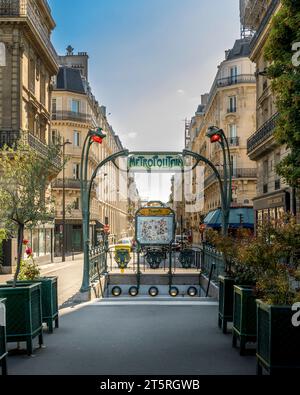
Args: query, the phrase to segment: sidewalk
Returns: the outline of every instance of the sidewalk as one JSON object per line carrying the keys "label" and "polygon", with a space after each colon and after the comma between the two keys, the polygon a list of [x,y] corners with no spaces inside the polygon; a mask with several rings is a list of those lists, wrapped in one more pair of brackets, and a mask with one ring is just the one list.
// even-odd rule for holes
{"label": "sidewalk", "polygon": [[[55,258],[55,262],[47,265],[40,265],[41,276],[58,276],[58,298],[59,306],[62,307],[70,304],[74,295],[76,295],[80,288],[82,279],[83,265],[83,254],[74,256],[74,261],[72,260],[72,256],[66,258],[66,262],[62,262],[61,258]],[[9,280],[13,279],[13,274],[0,275],[0,283],[4,283]]]}
{"label": "sidewalk", "polygon": [[99,302],[90,303],[63,310],[59,327],[52,336],[45,333],[44,341],[46,349],[36,349],[34,358],[23,356],[9,356],[8,361],[9,375],[25,375],[29,374],[40,375],[64,374],[79,375],[87,374],[98,375],[131,375],[135,374],[154,375],[164,374],[169,375],[181,375],[185,374],[196,375],[206,374],[211,375],[219,374],[255,375],[256,369],[256,360],[254,356],[240,357],[238,350],[231,347],[231,334],[223,335],[217,325],[217,306],[198,303],[183,305],[173,301],[166,305],[158,301],[148,304],[124,303],[114,300],[111,305],[108,299],[103,305]]}

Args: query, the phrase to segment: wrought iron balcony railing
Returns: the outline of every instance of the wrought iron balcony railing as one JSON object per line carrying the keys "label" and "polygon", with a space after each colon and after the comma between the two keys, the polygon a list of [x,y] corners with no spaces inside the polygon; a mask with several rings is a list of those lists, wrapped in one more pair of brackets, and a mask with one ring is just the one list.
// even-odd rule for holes
{"label": "wrought iron balcony railing", "polygon": [[84,113],[80,113],[69,111],[54,111],[52,114],[52,119],[53,121],[64,120],[79,122],[85,123],[89,123],[93,120],[92,119],[91,115]]}
{"label": "wrought iron balcony railing", "polygon": [[[36,12],[30,0],[0,0],[0,18],[6,17],[9,18],[19,17],[22,18],[27,18],[30,23],[35,30],[38,35],[50,54],[56,64],[57,62],[57,54],[50,40],[50,33],[47,29],[43,24]],[[49,11],[51,11],[46,0],[42,0],[47,7]]]}
{"label": "wrought iron balcony railing", "polygon": [[[80,181],[79,179],[65,178],[65,188],[68,189],[76,189],[80,190]],[[54,180],[51,185],[53,189],[62,189],[63,187],[63,180],[62,178],[58,178]],[[94,181],[92,188],[95,191],[97,187],[96,181],[95,183]]]}
{"label": "wrought iron balcony railing", "polygon": [[240,140],[239,137],[235,136],[237,137],[228,137],[228,141],[229,145],[233,147],[233,146],[235,147],[239,146],[240,141],[238,140]]}
{"label": "wrought iron balcony railing", "polygon": [[[233,179],[238,179],[242,178],[251,179],[256,179],[257,177],[257,169],[255,168],[234,168],[233,171]],[[206,178],[205,179],[204,184],[205,188],[212,184],[212,183],[217,181],[217,179],[214,173],[210,175]],[[222,180],[224,177],[224,169],[220,170],[219,170]]]}
{"label": "wrought iron balcony railing", "polygon": [[256,78],[254,74],[238,74],[240,75],[231,76],[224,78],[216,78],[211,88],[209,95],[208,102],[206,107],[208,108],[218,88],[224,88],[229,86],[233,86],[239,84],[243,84],[256,83]]}
{"label": "wrought iron balcony railing", "polygon": [[229,114],[232,113],[236,113],[237,111],[237,107],[230,107],[227,109],[227,113]]}
{"label": "wrought iron balcony railing", "polygon": [[[41,141],[40,139],[29,132],[11,131],[10,130],[6,131],[0,130],[0,148],[6,145],[10,147],[15,147],[17,143],[23,136],[24,142],[34,149],[39,153],[41,157],[47,157],[49,148],[46,142]],[[58,169],[61,165],[61,156],[57,154],[57,157],[53,159],[53,163]]]}
{"label": "wrought iron balcony railing", "polygon": [[279,113],[276,113],[266,122],[249,138],[247,142],[247,146],[248,154],[252,152],[256,147],[262,143],[267,139],[273,135],[276,124],[277,118],[278,120]]}

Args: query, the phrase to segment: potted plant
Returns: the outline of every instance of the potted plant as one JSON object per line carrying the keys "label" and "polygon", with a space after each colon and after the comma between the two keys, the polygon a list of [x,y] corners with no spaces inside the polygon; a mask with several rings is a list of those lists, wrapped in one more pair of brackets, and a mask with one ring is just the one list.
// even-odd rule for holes
{"label": "potted plant", "polygon": [[224,274],[219,276],[219,303],[218,322],[218,326],[223,329],[223,333],[227,333],[227,323],[233,321],[233,291],[235,283],[235,278],[232,265],[236,254],[236,250],[235,239],[229,236],[224,236],[220,234],[216,231],[209,229],[206,233],[206,238],[209,243],[215,247],[218,251],[222,253],[224,261]]}
{"label": "potted plant", "polygon": [[239,340],[240,355],[244,355],[246,352],[246,346],[248,342],[255,343],[257,338],[256,317],[256,298],[255,287],[257,279],[257,275],[256,270],[251,261],[256,253],[259,253],[261,246],[255,237],[250,237],[237,244],[235,268],[235,279],[233,303],[233,317],[232,340],[233,347],[237,347],[237,341]]}
{"label": "potted plant", "polygon": [[[53,322],[55,322],[55,327],[58,328],[59,326],[58,303],[58,291],[57,287],[58,281],[57,277],[41,277],[39,268],[36,264],[32,254],[31,253],[27,259],[21,261],[20,272],[18,278],[17,284],[21,284],[25,285],[28,284],[41,283],[42,312],[42,320],[47,326],[50,333],[53,333]],[[27,245],[26,251],[29,253],[33,252],[32,251],[28,244],[28,240],[24,240],[24,244]],[[9,281],[7,283],[9,284],[13,281]]]}
{"label": "potted plant", "polygon": [[[39,152],[32,148],[21,138],[17,144],[12,147],[4,146],[0,152],[0,216],[4,229],[17,235],[17,256],[16,269],[12,284],[0,284],[0,298],[7,298],[7,341],[16,342],[26,341],[28,354],[32,354],[33,348],[32,341],[37,335],[41,346],[43,342],[42,325],[41,283],[32,284],[23,284],[17,283],[21,268],[21,262],[24,257],[24,230],[35,227],[39,224],[53,221],[54,215],[54,208],[53,201],[47,190],[51,178],[63,167],[56,164],[59,146],[49,146],[41,159]],[[32,255],[32,250],[25,245],[27,256]]]}
{"label": "potted plant", "polygon": [[33,353],[33,339],[38,336],[39,338],[39,344],[41,347],[43,343],[42,322],[41,289],[41,286],[40,282],[35,284],[18,284],[14,287],[9,284],[0,284],[0,298],[6,298],[6,324],[7,342],[26,342],[28,356]]}
{"label": "potted plant", "polygon": [[268,231],[268,235],[264,235],[265,247],[274,251],[274,259],[267,262],[256,258],[258,277],[256,288],[258,298],[257,303],[257,374],[261,375],[264,369],[268,371],[271,375],[280,370],[300,369],[300,360],[299,356],[300,344],[300,327],[294,325],[292,319],[294,314],[293,305],[300,301],[300,292],[299,285],[300,275],[299,271],[300,233],[300,226],[294,218],[284,219],[284,221],[276,227],[270,227]]}
{"label": "potted plant", "polygon": [[6,318],[5,305],[6,299],[0,299],[0,365],[2,369],[2,375],[7,375],[7,356],[6,337]]}

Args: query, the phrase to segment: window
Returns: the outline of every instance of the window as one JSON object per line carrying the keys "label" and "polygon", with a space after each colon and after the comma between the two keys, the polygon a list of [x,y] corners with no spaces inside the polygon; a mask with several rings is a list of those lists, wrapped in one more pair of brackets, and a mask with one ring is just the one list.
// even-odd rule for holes
{"label": "window", "polygon": [[73,179],[78,180],[80,179],[80,165],[76,163],[73,163]]}
{"label": "window", "polygon": [[231,67],[230,70],[230,79],[231,83],[237,83],[237,79],[238,71],[237,66],[233,66],[235,67]]}
{"label": "window", "polygon": [[32,93],[35,93],[35,60],[32,58],[30,58],[29,63],[29,71],[28,75],[29,79],[28,83],[29,89]]}
{"label": "window", "polygon": [[236,138],[237,136],[237,125],[235,124],[230,124],[229,127],[229,136],[232,140],[232,138]]}
{"label": "window", "polygon": [[235,113],[237,110],[237,98],[236,96],[233,96],[229,97],[229,105],[228,112]]}
{"label": "window", "polygon": [[80,201],[79,197],[77,197],[74,202],[74,208],[75,210],[79,210],[80,208]]}
{"label": "window", "polygon": [[73,134],[73,143],[75,147],[80,147],[80,132],[78,131],[74,131]]}
{"label": "window", "polygon": [[41,73],[40,84],[40,98],[41,104],[45,105],[46,103],[46,78],[44,73]]}
{"label": "window", "polygon": [[239,146],[239,138],[237,136],[237,125],[235,124],[230,124],[229,127],[229,144],[232,146]]}
{"label": "window", "polygon": [[56,98],[52,98],[52,113],[55,114],[56,114],[57,108],[57,103]]}
{"label": "window", "polygon": [[231,159],[232,171],[234,177],[236,177],[237,171],[237,159],[236,155],[231,155]]}
{"label": "window", "polygon": [[51,142],[54,144],[60,144],[61,142],[61,138],[60,134],[58,130],[52,130],[51,133]]}
{"label": "window", "polygon": [[0,43],[0,67],[5,67],[6,65],[6,48],[5,43],[1,42]]}
{"label": "window", "polygon": [[72,99],[71,104],[71,111],[75,113],[79,113],[80,111],[80,101]]}

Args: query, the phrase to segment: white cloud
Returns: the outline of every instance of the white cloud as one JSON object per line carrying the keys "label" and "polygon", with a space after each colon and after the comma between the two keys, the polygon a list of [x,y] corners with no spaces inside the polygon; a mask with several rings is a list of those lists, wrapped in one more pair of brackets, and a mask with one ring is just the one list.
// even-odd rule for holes
{"label": "white cloud", "polygon": [[185,91],[182,89],[178,89],[177,92],[178,94],[183,95],[185,94]]}

